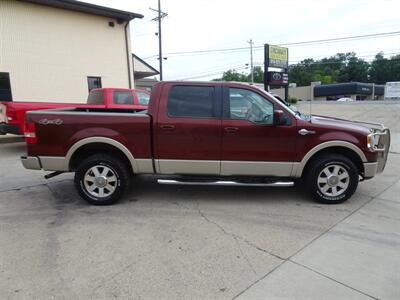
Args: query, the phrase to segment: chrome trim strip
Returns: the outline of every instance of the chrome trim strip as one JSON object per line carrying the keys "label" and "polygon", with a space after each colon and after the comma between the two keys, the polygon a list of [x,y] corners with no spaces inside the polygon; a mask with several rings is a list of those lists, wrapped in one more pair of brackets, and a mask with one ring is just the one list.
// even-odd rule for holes
{"label": "chrome trim strip", "polygon": [[319,151],[326,148],[338,146],[348,148],[358,154],[362,162],[368,162],[366,157],[362,150],[355,145],[351,143],[344,141],[329,141],[320,144],[308,151],[301,161],[296,171],[295,177],[301,177],[304,167],[311,157]]}
{"label": "chrome trim strip", "polygon": [[364,169],[364,176],[365,178],[369,178],[373,177],[377,174],[378,168],[378,162],[373,162],[375,163],[363,163]]}
{"label": "chrome trim strip", "polygon": [[263,183],[245,183],[230,181],[217,181],[207,182],[185,181],[172,180],[164,179],[159,179],[156,181],[160,184],[171,185],[204,185],[225,186],[243,186],[264,187],[287,187],[294,186],[294,182],[285,182]]}

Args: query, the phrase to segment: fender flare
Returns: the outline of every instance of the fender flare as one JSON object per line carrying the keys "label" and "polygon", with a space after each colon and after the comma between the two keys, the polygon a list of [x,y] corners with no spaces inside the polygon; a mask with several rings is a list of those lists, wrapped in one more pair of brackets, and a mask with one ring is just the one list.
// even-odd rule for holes
{"label": "fender flare", "polygon": [[315,154],[324,149],[332,147],[342,147],[351,150],[357,154],[363,163],[368,162],[366,157],[362,150],[360,148],[353,144],[349,142],[343,141],[329,141],[320,144],[316,146],[307,152],[307,153],[303,158],[300,163],[297,164],[297,168],[294,166],[293,174],[297,177],[300,178],[306,165],[308,162]]}
{"label": "fender flare", "polygon": [[72,158],[73,154],[83,146],[94,143],[100,143],[107,144],[113,146],[123,152],[130,162],[134,173],[138,173],[139,168],[137,162],[131,152],[121,143],[113,139],[104,137],[88,137],[90,138],[85,138],[77,142],[70,147],[65,157],[67,167],[68,166],[69,166],[71,158]]}

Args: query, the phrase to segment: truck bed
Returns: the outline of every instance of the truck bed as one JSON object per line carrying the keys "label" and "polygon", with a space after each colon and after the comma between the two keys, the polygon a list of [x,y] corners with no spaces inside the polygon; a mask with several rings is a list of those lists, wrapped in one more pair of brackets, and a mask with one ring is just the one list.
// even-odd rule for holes
{"label": "truck bed", "polygon": [[99,137],[112,139],[124,145],[130,152],[135,153],[135,158],[151,158],[151,117],[144,111],[140,111],[117,109],[91,108],[80,108],[55,109],[39,111],[32,111],[27,113],[26,118],[26,123],[35,123],[36,134],[38,138],[37,144],[31,146],[27,155],[56,156],[65,156],[72,145],[86,138],[92,138]]}

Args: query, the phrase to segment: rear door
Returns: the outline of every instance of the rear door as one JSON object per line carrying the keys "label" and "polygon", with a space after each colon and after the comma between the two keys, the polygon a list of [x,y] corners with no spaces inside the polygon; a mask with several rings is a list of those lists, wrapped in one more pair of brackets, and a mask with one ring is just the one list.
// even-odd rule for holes
{"label": "rear door", "polygon": [[178,85],[166,85],[161,93],[167,97],[159,102],[158,113],[158,118],[155,130],[155,147],[156,151],[155,155],[157,172],[164,174],[197,174],[220,175],[221,129],[222,99],[220,86],[203,84],[197,85]]}

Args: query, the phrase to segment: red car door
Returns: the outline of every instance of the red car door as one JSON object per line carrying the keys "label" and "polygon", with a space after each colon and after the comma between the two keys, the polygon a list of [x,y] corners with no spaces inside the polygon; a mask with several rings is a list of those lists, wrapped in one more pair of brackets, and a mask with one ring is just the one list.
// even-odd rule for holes
{"label": "red car door", "polygon": [[224,87],[224,111],[222,125],[223,134],[222,141],[221,164],[221,175],[228,175],[278,176],[290,176],[292,171],[294,154],[295,154],[295,144],[297,135],[296,128],[296,118],[286,110],[287,124],[278,126],[273,125],[273,113],[274,109],[283,109],[273,99],[269,99],[262,91],[257,91],[253,88],[242,88]]}
{"label": "red car door", "polygon": [[157,172],[164,174],[196,174],[219,175],[220,171],[221,141],[222,136],[221,131],[222,98],[220,85],[212,84],[178,84],[174,85],[166,85],[161,94],[168,98],[160,100],[158,110],[158,116],[155,131],[155,161]]}

